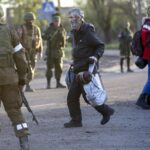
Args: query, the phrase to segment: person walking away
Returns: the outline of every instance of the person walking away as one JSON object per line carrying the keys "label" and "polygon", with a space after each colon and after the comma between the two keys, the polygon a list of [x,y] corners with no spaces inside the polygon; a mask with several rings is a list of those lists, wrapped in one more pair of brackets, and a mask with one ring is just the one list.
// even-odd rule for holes
{"label": "person walking away", "polygon": [[123,68],[124,64],[124,60],[126,59],[127,65],[127,72],[132,72],[134,71],[130,69],[130,63],[131,55],[130,46],[132,39],[132,34],[130,28],[130,24],[128,21],[126,27],[124,27],[122,31],[119,35],[118,38],[119,38],[119,42],[120,56],[120,70],[123,74],[124,70]]}
{"label": "person walking away", "polygon": [[[87,101],[85,93],[83,89],[83,84],[82,84],[76,80],[76,77],[77,77],[79,72],[86,71],[88,71],[89,65],[89,61],[95,62],[97,67],[99,61],[99,60],[102,56],[104,51],[104,44],[97,36],[93,25],[85,22],[84,19],[84,12],[78,8],[74,8],[69,11],[69,16],[72,30],[71,33],[73,49],[72,52],[73,63],[71,66],[76,76],[73,80],[69,88],[69,91],[67,97],[67,104],[69,111],[71,119],[70,121],[64,124],[65,129],[66,128],[77,127],[82,127],[82,118],[79,99],[80,99],[80,95],[82,94],[86,102]],[[95,110],[99,112],[102,116],[101,124],[103,125],[107,123],[110,119],[111,115],[113,115],[114,111],[111,107],[106,104],[101,104],[103,105],[94,106]],[[97,72],[97,68],[96,66],[95,69],[95,73]]]}
{"label": "person walking away", "polygon": [[27,81],[25,91],[31,92],[35,91],[30,87],[30,83],[34,77],[35,72],[35,68],[38,56],[38,54],[40,59],[42,56],[43,46],[42,41],[40,28],[32,22],[35,20],[35,15],[31,12],[26,12],[24,15],[24,22],[26,22],[17,29],[21,42],[23,46],[26,50],[26,55],[28,63],[29,69],[27,77]]}
{"label": "person walking away", "polygon": [[136,103],[139,106],[144,109],[150,109],[150,5],[147,10],[147,13],[148,17],[144,18],[143,24],[141,30],[141,34],[143,49],[144,51],[143,56],[143,60],[144,58],[147,62],[148,66],[148,78],[140,95]]}
{"label": "person walking away", "polygon": [[60,16],[54,15],[52,21],[52,22],[47,29],[46,29],[42,35],[42,38],[47,41],[46,58],[46,67],[47,65],[46,73],[47,85],[47,89],[50,89],[51,87],[50,83],[53,75],[52,69],[53,69],[54,67],[55,71],[54,75],[55,73],[56,84],[56,88],[63,88],[67,87],[65,86],[61,83],[60,84],[61,77],[63,70],[63,58],[64,52],[63,50],[65,46],[66,42],[66,32],[64,28],[61,23],[61,19]]}
{"label": "person walking away", "polygon": [[21,96],[19,92],[19,86],[23,86],[25,83],[26,76],[27,70],[27,63],[24,50],[20,42],[19,43],[19,38],[17,33],[14,27],[10,25],[3,21],[4,13],[2,6],[0,6],[0,58],[0,103],[2,102],[4,106],[6,112],[11,121],[14,128],[15,134],[19,139],[20,145],[21,150],[29,150],[29,144],[28,137],[29,133],[27,124],[25,120],[21,111],[22,101]]}

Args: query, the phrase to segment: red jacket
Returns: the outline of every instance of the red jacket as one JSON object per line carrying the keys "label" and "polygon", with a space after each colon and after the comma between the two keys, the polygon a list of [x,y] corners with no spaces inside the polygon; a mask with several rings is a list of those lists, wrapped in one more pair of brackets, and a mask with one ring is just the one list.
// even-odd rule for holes
{"label": "red jacket", "polygon": [[147,60],[150,60],[150,18],[146,18],[143,24],[142,29],[142,34],[141,32],[142,36],[142,43],[144,50],[143,58]]}

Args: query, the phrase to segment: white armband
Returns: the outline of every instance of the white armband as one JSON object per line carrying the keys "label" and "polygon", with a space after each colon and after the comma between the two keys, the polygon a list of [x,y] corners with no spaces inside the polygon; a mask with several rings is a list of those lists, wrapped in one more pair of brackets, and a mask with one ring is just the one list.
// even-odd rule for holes
{"label": "white armband", "polygon": [[27,123],[20,123],[22,124],[18,124],[17,123],[16,128],[18,131],[23,129],[27,129],[28,128]]}
{"label": "white armband", "polygon": [[21,50],[23,47],[21,43],[20,43],[14,48],[13,49],[14,54],[15,53]]}

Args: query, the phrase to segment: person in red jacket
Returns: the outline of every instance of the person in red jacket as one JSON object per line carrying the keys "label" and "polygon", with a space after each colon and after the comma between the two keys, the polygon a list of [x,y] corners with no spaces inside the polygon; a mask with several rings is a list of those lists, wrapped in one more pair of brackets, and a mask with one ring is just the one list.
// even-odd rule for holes
{"label": "person in red jacket", "polygon": [[141,94],[140,95],[136,103],[136,104],[144,109],[150,109],[150,5],[147,10],[147,13],[148,17],[144,19],[144,20],[141,31],[142,31],[141,34],[143,49],[144,49],[143,58],[147,61],[148,67],[148,78],[145,84]]}

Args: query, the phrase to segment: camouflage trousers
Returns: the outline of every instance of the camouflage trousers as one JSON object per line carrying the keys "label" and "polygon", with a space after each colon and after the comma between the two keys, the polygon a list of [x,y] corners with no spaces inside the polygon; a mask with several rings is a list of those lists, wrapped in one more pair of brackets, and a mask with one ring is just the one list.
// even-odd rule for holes
{"label": "camouflage trousers", "polygon": [[37,54],[34,50],[33,53],[31,50],[30,54],[29,52],[27,58],[28,56],[27,60],[28,58],[28,69],[29,67],[28,71],[27,78],[27,83],[28,83],[34,78],[35,72],[35,67],[37,60]]}
{"label": "camouflage trousers", "polygon": [[48,58],[47,62],[46,77],[48,78],[52,78],[53,74],[52,68],[53,69],[54,67],[54,74],[56,79],[60,79],[61,75],[63,70],[62,71],[63,65],[62,58]]}
{"label": "camouflage trousers", "polygon": [[17,84],[13,84],[9,85],[0,85],[0,102],[2,102],[4,106],[6,112],[12,123],[12,125],[14,128],[15,133],[17,137],[21,137],[24,136],[29,135],[28,127],[26,122],[25,121],[25,120],[21,111],[22,102],[20,92],[19,94],[19,89]]}

